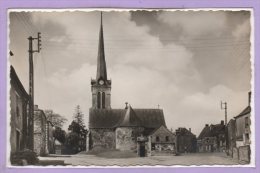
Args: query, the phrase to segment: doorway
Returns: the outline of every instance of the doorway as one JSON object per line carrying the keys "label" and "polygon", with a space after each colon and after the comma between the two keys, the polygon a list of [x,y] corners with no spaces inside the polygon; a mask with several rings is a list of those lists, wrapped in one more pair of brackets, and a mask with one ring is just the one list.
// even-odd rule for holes
{"label": "doorway", "polygon": [[146,143],[142,142],[141,141],[139,150],[140,156],[141,157],[145,157],[145,144]]}

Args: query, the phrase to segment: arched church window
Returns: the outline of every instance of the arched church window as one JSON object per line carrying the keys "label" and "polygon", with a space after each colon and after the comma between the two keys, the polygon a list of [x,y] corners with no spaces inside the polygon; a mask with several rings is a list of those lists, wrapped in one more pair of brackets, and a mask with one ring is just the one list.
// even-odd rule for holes
{"label": "arched church window", "polygon": [[102,108],[105,108],[105,92],[102,92]]}
{"label": "arched church window", "polygon": [[101,93],[99,91],[97,94],[97,108],[101,108]]}

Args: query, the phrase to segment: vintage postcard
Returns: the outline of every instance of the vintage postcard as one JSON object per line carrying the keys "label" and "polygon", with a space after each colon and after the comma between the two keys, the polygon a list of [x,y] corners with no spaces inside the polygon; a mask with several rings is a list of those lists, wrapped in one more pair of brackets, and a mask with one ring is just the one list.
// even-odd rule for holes
{"label": "vintage postcard", "polygon": [[8,13],[9,30],[8,61],[8,75],[10,80],[8,91],[8,122],[7,161],[10,166],[27,166],[94,167],[114,166],[121,167],[146,167],[161,166],[165,167],[192,166],[205,166],[250,167],[255,166],[254,70],[253,13],[252,9],[234,9],[144,10],[94,9],[40,10],[10,9]]}

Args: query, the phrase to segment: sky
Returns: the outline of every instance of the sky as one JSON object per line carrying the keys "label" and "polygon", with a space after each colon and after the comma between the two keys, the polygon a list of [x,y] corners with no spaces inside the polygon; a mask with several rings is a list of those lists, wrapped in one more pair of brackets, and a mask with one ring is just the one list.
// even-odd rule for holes
{"label": "sky", "polygon": [[[190,128],[195,135],[199,135],[205,124],[217,124],[224,119],[224,111],[220,107],[221,100],[227,102],[228,111],[228,120],[239,114],[248,104],[248,93],[251,89],[250,34],[250,11],[222,11],[110,11],[103,12],[103,19],[104,39],[108,78],[112,80],[111,103],[112,108],[124,108],[126,102],[130,103],[133,108],[158,108],[163,109],[167,127],[174,129],[181,127]],[[73,118],[73,114],[77,105],[81,106],[86,125],[88,124],[88,115],[92,100],[91,95],[91,78],[95,78],[96,72],[98,41],[100,22],[100,11],[79,11],[47,12],[42,11],[26,12],[9,12],[10,23],[9,27],[10,49],[14,55],[9,57],[9,61],[14,67],[24,87],[28,92],[28,62],[28,36],[37,37],[37,32],[41,32],[42,38],[42,49],[40,53],[34,53],[35,97],[35,104],[39,105],[40,110],[51,109],[69,120],[64,126],[65,130]]]}

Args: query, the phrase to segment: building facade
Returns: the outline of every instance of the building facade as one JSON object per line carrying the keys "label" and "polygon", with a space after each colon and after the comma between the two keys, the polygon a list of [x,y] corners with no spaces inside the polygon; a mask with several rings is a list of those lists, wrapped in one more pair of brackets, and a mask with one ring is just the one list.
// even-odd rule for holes
{"label": "building facade", "polygon": [[164,126],[163,125],[161,126],[150,133],[151,145],[151,150],[154,151],[153,154],[164,152],[165,153],[174,153],[176,148],[176,138],[175,134],[174,134]]}
{"label": "building facade", "polygon": [[191,129],[187,130],[186,128],[179,128],[175,131],[176,137],[176,152],[181,153],[185,153],[196,152],[197,144],[196,135],[194,135],[191,131]]}
{"label": "building facade", "polygon": [[163,112],[161,109],[134,109],[129,105],[123,109],[111,109],[111,80],[108,80],[107,75],[105,56],[104,45],[103,31],[102,18],[101,14],[101,23],[99,35],[98,55],[97,60],[97,71],[96,78],[91,80],[92,106],[89,111],[89,126],[90,132],[88,135],[87,141],[89,142],[89,149],[92,149],[96,147],[100,147],[109,149],[130,150],[137,150],[137,137],[140,137],[140,135],[147,136],[150,132],[163,125],[165,126],[165,122]]}
{"label": "building facade", "polygon": [[223,121],[222,120],[220,124],[214,124],[216,125],[211,124],[210,127],[207,123],[201,132],[197,140],[198,145],[198,149],[196,149],[200,152],[222,152],[226,151],[226,128]]}
{"label": "building facade", "polygon": [[233,148],[236,147],[236,123],[235,119],[232,119],[228,122],[227,127],[227,154],[233,157]]}
{"label": "building facade", "polygon": [[251,157],[251,146],[250,148],[251,140],[251,92],[249,92],[248,95],[248,105],[240,114],[235,117],[234,116],[235,122],[235,126],[236,132],[235,137],[236,135],[236,143],[234,148],[233,149],[233,158],[238,158],[239,162],[248,163],[250,163]]}
{"label": "building facade", "polygon": [[10,123],[11,131],[10,135],[11,153],[14,153],[21,150],[26,148],[27,147],[28,135],[28,121],[27,108],[29,97],[29,96],[24,88],[17,75],[13,67],[11,65],[10,72],[11,86],[10,91],[10,95],[11,119]]}

